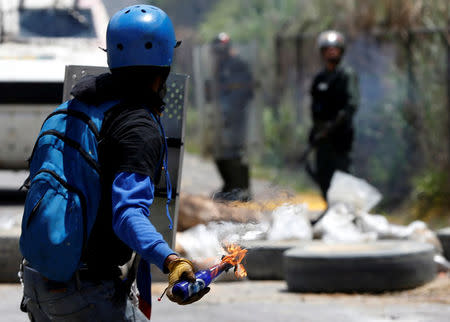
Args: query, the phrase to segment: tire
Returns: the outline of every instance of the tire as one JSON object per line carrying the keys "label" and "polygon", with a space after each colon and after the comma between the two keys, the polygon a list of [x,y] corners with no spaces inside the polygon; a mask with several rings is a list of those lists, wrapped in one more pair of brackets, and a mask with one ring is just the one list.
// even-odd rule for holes
{"label": "tire", "polygon": [[444,257],[449,261],[450,261],[450,227],[439,230],[437,233],[437,235],[442,245],[444,253]]}
{"label": "tire", "polygon": [[402,290],[417,287],[431,281],[437,275],[437,268],[433,261],[434,251],[431,245],[408,241],[378,241],[368,244],[359,243],[355,244],[337,244],[329,245],[322,242],[314,242],[286,251],[284,255],[285,275],[289,291],[298,292],[380,292]]}
{"label": "tire", "polygon": [[248,274],[248,279],[253,280],[284,280],[283,253],[289,249],[301,245],[301,241],[252,241],[241,245],[249,250],[243,262]]}
{"label": "tire", "polygon": [[18,283],[19,281],[18,276],[19,266],[22,259],[22,256],[19,249],[19,233],[14,230],[9,231],[2,231],[0,234],[0,283]]}

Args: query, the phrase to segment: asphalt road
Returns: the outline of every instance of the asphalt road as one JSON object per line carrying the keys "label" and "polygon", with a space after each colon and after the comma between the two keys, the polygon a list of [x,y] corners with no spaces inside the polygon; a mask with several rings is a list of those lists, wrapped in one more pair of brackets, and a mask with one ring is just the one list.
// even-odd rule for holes
{"label": "asphalt road", "polygon": [[[152,321],[167,321],[182,322],[186,321],[209,322],[233,321],[240,322],[290,321],[315,322],[379,322],[383,321],[426,322],[450,322],[450,279],[446,276],[442,276],[429,284],[413,291],[381,295],[349,295],[301,294],[287,293],[285,282],[275,281],[262,282],[258,281],[224,282],[214,284],[210,293],[200,302],[187,306],[179,306],[166,299],[159,303],[156,299],[165,287],[166,283],[154,283],[152,290],[154,299]],[[208,195],[221,185],[220,179],[212,163],[191,155],[186,155],[183,166],[182,191],[194,194]],[[26,315],[18,310],[21,296],[21,285],[0,284],[0,321],[11,322],[27,321]],[[7,200],[3,200],[3,205],[0,205],[0,229],[14,230],[20,228],[21,205],[13,205]],[[0,172],[0,191],[18,187],[26,176],[26,172]],[[266,182],[252,180],[256,198],[264,198],[275,193],[272,186]]]}
{"label": "asphalt road", "polygon": [[[314,322],[382,322],[386,321],[417,322],[450,322],[450,298],[443,293],[439,299],[434,298],[427,292],[412,291],[383,295],[328,295],[288,293],[284,282],[276,281],[243,281],[241,282],[226,282],[213,284],[211,292],[200,301],[189,306],[180,306],[171,302],[166,298],[159,303],[156,299],[167,284],[157,283],[153,285],[153,296],[152,321],[195,322],[226,322],[230,321],[243,322],[287,322],[291,321]],[[18,310],[21,289],[19,285],[0,285],[0,321],[23,322],[27,321],[26,315]],[[431,284],[436,288],[444,287],[448,289],[448,277],[442,277]]]}

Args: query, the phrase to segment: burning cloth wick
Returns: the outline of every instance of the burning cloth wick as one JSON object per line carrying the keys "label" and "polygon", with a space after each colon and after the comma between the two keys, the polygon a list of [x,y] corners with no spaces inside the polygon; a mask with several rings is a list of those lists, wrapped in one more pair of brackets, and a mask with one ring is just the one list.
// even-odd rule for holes
{"label": "burning cloth wick", "polygon": [[[235,277],[242,278],[248,275],[244,267],[241,263],[247,252],[247,249],[243,249],[239,246],[232,244],[225,247],[228,255],[223,256],[221,262],[205,270],[201,270],[195,273],[196,278],[196,282],[181,281],[175,284],[172,289],[172,293],[184,301],[193,295],[197,293],[209,285],[221,274],[225,271],[228,271],[230,268],[235,267]],[[165,292],[158,299],[160,302]]]}

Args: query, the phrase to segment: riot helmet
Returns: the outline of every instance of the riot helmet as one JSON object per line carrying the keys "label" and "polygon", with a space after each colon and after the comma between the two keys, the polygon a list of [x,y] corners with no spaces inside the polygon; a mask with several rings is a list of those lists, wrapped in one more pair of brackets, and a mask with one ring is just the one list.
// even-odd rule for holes
{"label": "riot helmet", "polygon": [[230,36],[226,33],[225,32],[221,32],[212,40],[211,44],[213,52],[218,55],[222,55],[229,54],[231,47],[231,40]]}
{"label": "riot helmet", "polygon": [[124,8],[117,13],[110,19],[107,30],[107,50],[108,66],[112,69],[135,66],[147,66],[168,67],[172,64],[174,49],[181,43],[176,41],[173,25],[167,14],[162,10],[154,6],[148,5],[135,5]]}
{"label": "riot helmet", "polygon": [[318,48],[322,51],[327,48],[330,47],[336,47],[341,49],[342,53],[345,51],[346,44],[345,42],[345,38],[342,33],[339,32],[334,30],[330,30],[320,33],[320,34],[318,38],[317,43]]}
{"label": "riot helmet", "polygon": [[337,66],[340,62],[342,58],[343,54],[345,50],[345,39],[343,35],[337,31],[331,30],[329,31],[325,31],[320,34],[317,41],[317,44],[320,50],[322,57],[327,64],[328,68],[334,69],[333,66]]}

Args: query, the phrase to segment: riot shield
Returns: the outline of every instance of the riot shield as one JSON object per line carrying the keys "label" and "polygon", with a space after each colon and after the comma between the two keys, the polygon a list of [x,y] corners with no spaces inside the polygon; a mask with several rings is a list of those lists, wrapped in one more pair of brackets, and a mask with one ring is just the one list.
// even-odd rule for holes
{"label": "riot shield", "polygon": [[[198,125],[198,130],[197,137],[202,149],[202,153],[206,156],[217,155],[218,153],[217,149],[222,148],[223,133],[218,133],[223,129],[224,123],[223,116],[220,111],[220,103],[217,96],[218,90],[217,78],[215,74],[217,59],[212,53],[210,44],[205,44],[194,47],[193,52],[193,69],[194,97],[195,105],[202,120]],[[253,83],[247,85],[253,87],[254,96],[246,106],[246,115],[241,118],[241,122],[246,122],[246,129],[242,139],[245,140],[245,149],[247,153],[251,155],[260,153],[262,146],[262,105],[257,78],[258,60],[258,46],[256,42],[244,44],[234,43],[232,49],[233,54],[247,64],[253,76]]]}
{"label": "riot shield", "polygon": [[[177,229],[179,194],[184,146],[185,103],[187,82],[188,76],[180,74],[170,74],[167,81],[166,109],[161,119],[164,127],[168,146],[168,164],[172,187],[172,200],[169,208],[171,216],[173,220],[173,230],[169,230],[169,223],[166,213],[166,203],[167,197],[165,177],[163,174],[159,183],[155,190],[155,198],[150,210],[152,223],[163,236],[167,243],[174,249],[175,243],[175,233]],[[109,71],[107,67],[70,65],[66,66],[63,96],[64,101],[71,99],[70,93],[75,84],[83,77],[87,75],[98,75]]]}

